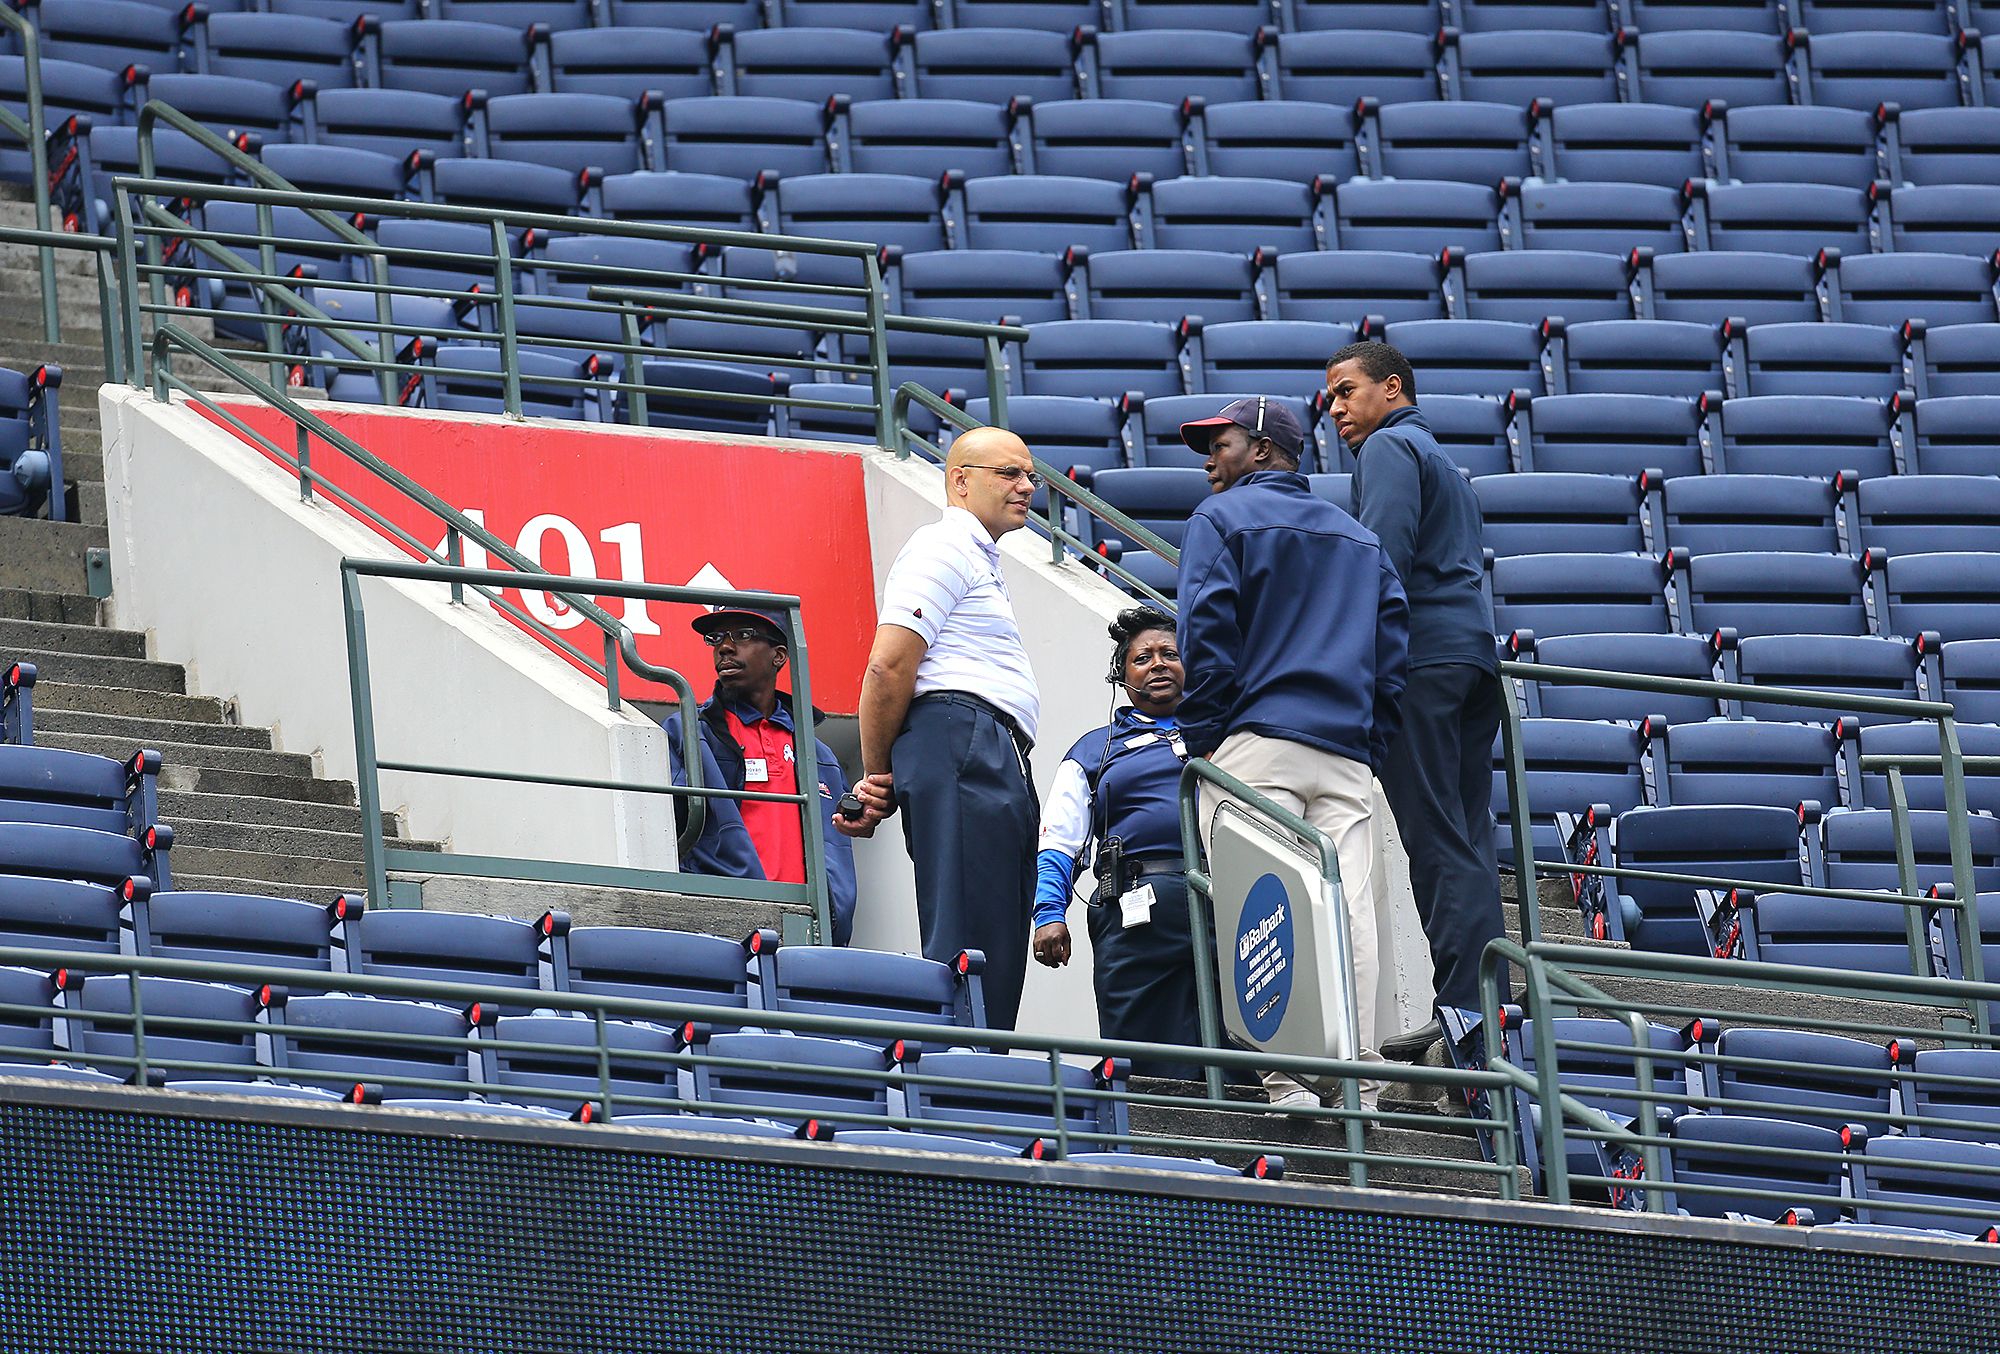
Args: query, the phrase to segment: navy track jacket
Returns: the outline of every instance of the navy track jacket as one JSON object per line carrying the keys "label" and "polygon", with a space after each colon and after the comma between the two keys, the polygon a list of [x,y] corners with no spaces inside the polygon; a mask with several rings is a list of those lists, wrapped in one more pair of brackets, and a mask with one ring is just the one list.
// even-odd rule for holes
{"label": "navy track jacket", "polygon": [[1402,582],[1376,538],[1347,513],[1313,494],[1304,474],[1257,470],[1199,505],[1187,527],[1180,560],[1178,641],[1187,673],[1187,687],[1177,717],[1191,754],[1210,756],[1229,734],[1246,731],[1315,747],[1378,768],[1399,727],[1399,704],[1407,677],[1408,609]]}

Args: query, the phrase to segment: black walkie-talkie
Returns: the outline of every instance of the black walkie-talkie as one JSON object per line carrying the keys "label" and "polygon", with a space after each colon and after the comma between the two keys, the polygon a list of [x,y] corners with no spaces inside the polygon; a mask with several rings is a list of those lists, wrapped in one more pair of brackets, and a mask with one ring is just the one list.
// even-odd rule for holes
{"label": "black walkie-talkie", "polygon": [[1107,904],[1115,902],[1123,893],[1122,872],[1124,846],[1121,836],[1113,835],[1106,838],[1100,851],[1100,861],[1105,891],[1104,900]]}

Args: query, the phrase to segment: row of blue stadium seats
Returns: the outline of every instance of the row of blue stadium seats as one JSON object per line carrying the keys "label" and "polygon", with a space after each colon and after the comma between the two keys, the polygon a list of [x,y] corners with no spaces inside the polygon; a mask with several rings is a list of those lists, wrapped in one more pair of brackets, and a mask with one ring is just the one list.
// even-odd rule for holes
{"label": "row of blue stadium seats", "polygon": [[[1655,1023],[1647,1026],[1646,1045],[1659,1095],[1652,1124],[1642,1122],[1634,1034],[1624,1023],[1604,1018],[1556,1017],[1553,1023],[1562,1077],[1581,1101],[1613,1118],[1667,1134],[1664,1177],[1632,1171],[1637,1162],[1580,1135],[1567,1136],[1565,1150],[1573,1173],[1634,1179],[1629,1189],[1612,1186],[1614,1207],[1644,1207],[1646,1190],[1666,1190],[1666,1212],[1775,1221],[1793,1207],[1821,1224],[1849,1215],[1858,1225],[1929,1229],[1993,1240],[2000,1215],[2000,1187],[1975,1175],[2000,1157],[2000,1100],[1992,1093],[2000,1049],[1915,1049],[1910,1040],[1873,1043],[1836,1034],[1776,1028],[1718,1028],[1713,1020],[1695,1019],[1679,1029]],[[1537,1021],[1511,1005],[1501,1012],[1500,1048],[1511,1063],[1537,1067]],[[1482,1032],[1475,1017],[1453,1021],[1452,1057],[1462,1065],[1478,1065]],[[1540,1174],[1539,1108],[1530,1102],[1519,1110],[1529,1164]],[[1923,1204],[1991,1210],[1984,1216],[1956,1217],[1925,1212]],[[1780,1159],[1771,1149],[1823,1154]]]}
{"label": "row of blue stadium seats", "polygon": [[962,28],[921,33],[865,28],[527,30],[467,20],[362,19],[350,24],[298,15],[157,8],[134,0],[38,0],[28,8],[45,58],[103,68],[242,76],[286,88],[303,79],[320,88],[363,86],[446,94],[604,91],[669,98],[713,94],[866,101],[910,96],[1058,100],[1072,97],[1180,101],[1311,100],[1351,108],[1356,101],[1467,100],[1511,105],[1628,102],[1684,105],[1789,103],[1871,110],[1887,102],[1907,110],[1999,104],[1977,33],[1848,32],[1608,31],[1523,30],[1407,33],[1364,29],[1297,32],[1182,29],[1098,33]]}
{"label": "row of blue stadium seats", "polygon": [[[432,160],[472,156],[526,160],[570,172],[589,165],[615,176],[644,166],[764,182],[829,172],[981,177],[1036,172],[1129,182],[1140,173],[1158,180],[1215,175],[1329,185],[1354,177],[1439,180],[1493,187],[1511,179],[1636,183],[1682,192],[1690,182],[1809,182],[1863,190],[1877,184],[2000,183],[2000,107],[1900,110],[1707,103],[1698,109],[1661,104],[1329,103],[1169,103],[1122,99],[1016,99],[1006,104],[957,98],[809,101],[740,96],[650,96],[648,72],[561,81],[555,93],[454,96],[416,91],[274,85],[240,76],[169,74],[149,77],[51,61],[43,72],[51,127],[74,113],[90,118],[100,158],[121,159],[138,106],[154,96],[231,137],[377,151],[405,164],[420,150]],[[0,91],[21,81],[19,59],[0,60]],[[188,148],[194,166],[214,177],[221,163]],[[16,141],[0,165],[18,174],[25,162]]]}
{"label": "row of blue stadium seats", "polygon": [[1023,28],[1068,33],[1087,25],[1109,30],[1204,29],[1244,33],[1271,26],[1284,32],[1366,28],[1428,35],[1448,26],[1471,32],[1523,29],[1588,31],[1713,29],[1768,34],[1802,27],[1822,32],[1889,31],[1948,34],[1991,27],[1983,0],[1590,0],[1370,0],[1336,3],[1326,0],[219,0],[204,7],[212,12],[254,11],[352,21],[363,17],[471,21],[518,27],[541,25],[557,31],[585,27],[670,27],[705,31],[722,22],[743,29],[759,27],[956,28]]}
{"label": "row of blue stadium seats", "polygon": [[[597,1022],[586,1016],[551,1013],[496,1014],[491,1008],[340,994],[296,995],[268,984],[251,989],[149,975],[136,980],[150,1084],[179,1090],[306,1100],[338,1099],[511,1117],[560,1118],[701,1132],[786,1135],[902,1149],[1045,1156],[1062,1136],[1078,1135],[1086,1145],[1128,1132],[1124,1062],[1108,1058],[1062,1069],[1064,1095],[1058,1099],[1045,1058],[895,1043],[887,1048],[846,1039],[609,1019],[602,1026],[608,1057],[599,1062]],[[0,1074],[77,1080],[134,1081],[138,1050],[133,1028],[134,981],[127,976],[1,968]],[[1209,1173],[1237,1173],[1210,1161],[1147,1157],[1107,1143],[1068,1159]],[[1282,1159],[1272,1155],[1241,1172],[1265,1179],[1282,1175]],[[977,1079],[979,1087],[937,1087],[924,1078]],[[892,1117],[916,1122],[910,1133],[888,1128]]]}

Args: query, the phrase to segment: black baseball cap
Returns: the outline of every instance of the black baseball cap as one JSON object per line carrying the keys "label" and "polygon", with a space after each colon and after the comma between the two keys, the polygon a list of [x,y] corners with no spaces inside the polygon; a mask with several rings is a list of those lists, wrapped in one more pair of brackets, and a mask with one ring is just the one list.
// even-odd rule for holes
{"label": "black baseball cap", "polygon": [[1185,443],[1199,455],[1206,456],[1214,430],[1229,426],[1239,426],[1258,436],[1267,437],[1294,462],[1302,459],[1303,433],[1287,402],[1270,396],[1243,397],[1230,403],[1214,417],[1184,423],[1181,427],[1181,435]]}
{"label": "black baseball cap", "polygon": [[737,627],[747,621],[760,623],[771,632],[770,637],[772,643],[789,646],[789,629],[785,613],[744,607],[723,607],[708,612],[693,619],[690,626],[695,632],[705,636],[715,630]]}

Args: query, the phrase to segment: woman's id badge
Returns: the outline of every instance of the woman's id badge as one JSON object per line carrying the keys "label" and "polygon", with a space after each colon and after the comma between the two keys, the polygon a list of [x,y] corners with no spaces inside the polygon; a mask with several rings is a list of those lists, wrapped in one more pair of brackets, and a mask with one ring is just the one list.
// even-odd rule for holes
{"label": "woman's id badge", "polygon": [[1156,900],[1152,885],[1147,882],[1128,891],[1120,897],[1120,903],[1123,928],[1129,928],[1150,923],[1151,913]]}

